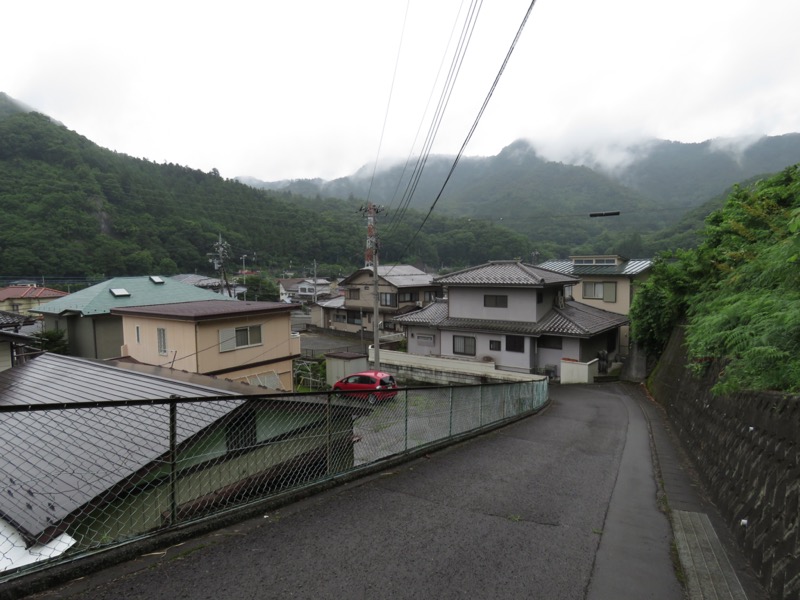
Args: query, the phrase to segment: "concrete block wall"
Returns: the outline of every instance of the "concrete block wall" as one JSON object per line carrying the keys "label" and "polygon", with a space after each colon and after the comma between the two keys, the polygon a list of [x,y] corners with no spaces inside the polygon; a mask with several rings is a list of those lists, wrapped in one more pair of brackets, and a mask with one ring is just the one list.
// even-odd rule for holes
{"label": "concrete block wall", "polygon": [[800,600],[800,397],[774,393],[741,393],[716,397],[710,390],[718,378],[721,366],[714,363],[705,364],[703,374],[695,376],[686,367],[688,361],[683,345],[683,331],[677,329],[648,382],[652,396],[664,406],[680,438],[738,542],[773,599]]}

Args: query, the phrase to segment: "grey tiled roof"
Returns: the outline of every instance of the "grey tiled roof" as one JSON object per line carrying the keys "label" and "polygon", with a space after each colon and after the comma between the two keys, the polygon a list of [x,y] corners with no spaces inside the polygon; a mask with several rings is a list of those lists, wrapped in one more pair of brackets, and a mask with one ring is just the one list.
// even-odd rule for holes
{"label": "grey tiled roof", "polygon": [[563,309],[555,307],[538,322],[509,321],[459,318],[449,318],[446,300],[428,306],[418,311],[394,318],[394,322],[404,325],[415,325],[446,330],[509,333],[535,336],[550,335],[573,337],[589,337],[628,323],[628,317],[572,301],[566,301]]}
{"label": "grey tiled roof", "polygon": [[[108,314],[111,308],[131,306],[143,306],[203,300],[237,301],[233,298],[168,278],[157,278],[161,283],[155,283],[148,275],[139,277],[118,277],[51,301],[31,311],[41,313],[58,315],[67,312],[74,312],[83,315]],[[114,289],[125,290],[129,295],[115,295],[110,291]]]}
{"label": "grey tiled roof", "polygon": [[446,299],[439,299],[434,302],[418,310],[406,314],[393,316],[392,321],[406,325],[419,325],[434,326],[443,321],[448,315],[448,311],[449,307]]}
{"label": "grey tiled roof", "polygon": [[35,319],[27,315],[6,311],[0,311],[0,328],[16,328],[25,325],[29,325],[35,322]]}
{"label": "grey tiled roof", "polygon": [[571,259],[553,259],[541,263],[539,267],[565,274],[577,276],[596,275],[634,276],[652,268],[652,259],[628,259],[621,263],[616,265],[575,265]]}
{"label": "grey tiled roof", "polygon": [[572,276],[517,261],[507,260],[509,261],[491,261],[485,264],[461,270],[435,279],[434,282],[447,286],[489,286],[518,287],[543,287],[555,285],[575,284],[577,279]]}

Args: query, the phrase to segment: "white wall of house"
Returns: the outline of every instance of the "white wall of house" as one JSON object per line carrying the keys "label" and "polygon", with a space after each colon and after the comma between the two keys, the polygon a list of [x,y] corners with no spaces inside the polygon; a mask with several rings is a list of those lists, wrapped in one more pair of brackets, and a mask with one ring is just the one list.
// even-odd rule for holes
{"label": "white wall of house", "polygon": [[[473,288],[453,287],[448,290],[449,315],[454,318],[468,318],[509,321],[537,322],[553,307],[556,291],[551,289],[540,290],[532,289],[497,288]],[[507,296],[507,307],[485,307],[485,296]],[[537,293],[541,293],[542,302],[537,301]]]}

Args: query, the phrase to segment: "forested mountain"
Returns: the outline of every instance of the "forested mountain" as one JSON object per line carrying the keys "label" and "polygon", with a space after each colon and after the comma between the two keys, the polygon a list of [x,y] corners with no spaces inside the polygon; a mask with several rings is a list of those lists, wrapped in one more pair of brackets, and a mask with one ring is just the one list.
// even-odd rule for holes
{"label": "forested mountain", "polygon": [[[36,112],[11,112],[0,119],[0,257],[4,276],[106,276],[184,271],[211,272],[209,256],[219,235],[231,246],[231,262],[236,266],[241,255],[256,256],[257,266],[277,272],[287,269],[308,273],[316,260],[320,274],[335,276],[362,265],[367,226],[357,201],[306,199],[287,192],[265,192],[219,176],[174,164],[157,164],[108,151]],[[422,216],[411,212],[394,227],[396,242],[386,238],[381,245],[384,260],[402,260],[431,266],[472,264],[499,257],[527,256],[533,247],[527,238],[492,223],[463,221],[434,216],[419,235],[413,236]]]}
{"label": "forested mountain", "polygon": [[[362,265],[367,230],[364,214],[359,210],[371,184],[373,202],[385,205],[378,224],[382,262],[407,262],[430,268],[467,266],[493,259],[565,256],[574,253],[614,252],[633,257],[646,256],[673,243],[690,243],[712,205],[701,208],[676,230],[664,229],[678,221],[691,203],[669,205],[663,196],[684,184],[665,185],[670,165],[610,174],[589,168],[545,161],[525,142],[515,142],[495,157],[463,158],[443,192],[439,195],[453,159],[430,156],[419,180],[412,185],[400,166],[380,174],[370,183],[371,172],[329,182],[308,180],[280,184],[280,189],[265,190],[176,164],[158,164],[103,149],[84,137],[0,94],[0,249],[4,276],[72,275],[104,276],[183,271],[211,272],[209,256],[219,236],[231,245],[231,262],[241,265],[240,256],[248,255],[248,264],[276,272],[287,270],[308,274],[315,261],[320,275],[334,276]],[[758,167],[785,160],[774,171],[800,159],[789,136],[784,136],[784,148],[761,152],[752,163]],[[590,211],[621,211],[618,218],[590,218]],[[729,180],[715,194],[744,178]],[[696,184],[715,190],[717,182]],[[661,181],[662,189],[646,182]]]}
{"label": "forested mountain", "polygon": [[[508,146],[495,157],[462,157],[437,206],[444,214],[482,218],[492,215],[505,220],[513,218],[517,228],[526,230],[540,222],[546,231],[558,230],[561,217],[601,210],[621,210],[624,216],[611,229],[644,231],[676,223],[689,211],[722,194],[733,185],[756,176],[774,173],[800,161],[800,133],[758,139],[749,144],[715,140],[695,144],[656,140],[618,150],[619,154],[629,158],[612,169],[595,156],[582,156],[581,161],[591,167],[549,162],[542,159],[530,144],[520,140]],[[370,169],[365,168],[353,176],[329,181],[319,179],[272,182],[260,182],[247,178],[248,184],[268,189],[281,189],[309,195],[319,194],[330,197],[365,197],[369,190],[373,201],[390,205],[400,202],[413,166],[399,165],[381,172],[372,181]],[[426,211],[438,193],[453,161],[453,157],[430,156],[410,204]]]}

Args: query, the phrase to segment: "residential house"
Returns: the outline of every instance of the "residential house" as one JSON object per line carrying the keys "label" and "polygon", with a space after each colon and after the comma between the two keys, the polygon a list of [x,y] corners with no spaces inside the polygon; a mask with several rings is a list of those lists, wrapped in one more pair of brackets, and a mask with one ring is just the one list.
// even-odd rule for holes
{"label": "residential house", "polygon": [[393,318],[410,311],[414,311],[433,302],[442,295],[441,285],[434,282],[433,276],[410,265],[383,265],[378,267],[377,287],[374,268],[365,267],[348,276],[339,283],[340,288],[345,290],[344,312],[336,311],[330,327],[354,333],[365,332],[374,332],[375,326],[373,317],[376,299],[378,303],[379,318],[378,329],[395,331],[395,324]]}
{"label": "residential house", "polygon": [[33,345],[33,339],[28,335],[21,333],[22,328],[32,324],[36,321],[30,316],[13,312],[0,311],[0,371],[8,369],[24,362],[29,353],[28,348]]}
{"label": "residential house", "polygon": [[311,324],[319,328],[329,329],[334,331],[339,330],[346,330],[347,313],[345,307],[345,298],[344,294],[339,294],[328,298],[319,300],[310,306]]}
{"label": "residential house", "polygon": [[[542,262],[539,267],[574,276],[581,280],[567,293],[576,301],[614,313],[628,315],[637,286],[648,278],[652,268],[652,259],[629,259],[616,255],[581,255],[571,256],[567,259],[555,259]],[[629,326],[625,325],[620,328],[620,353],[626,357],[629,353],[630,343]]]}
{"label": "residential house", "polygon": [[0,310],[23,314],[29,314],[31,310],[46,304],[55,299],[69,295],[66,292],[36,285],[11,285],[4,288],[0,288]]}
{"label": "residential house", "polygon": [[494,362],[496,369],[526,373],[546,373],[559,376],[561,360],[592,361],[602,351],[613,355],[618,349],[618,330],[629,321],[624,316],[566,299],[564,291],[578,282],[575,277],[517,261],[492,261],[485,264],[451,273],[433,280],[446,289],[446,298],[414,312],[395,317],[394,322],[405,327],[409,354]]}
{"label": "residential house", "polygon": [[32,311],[44,315],[44,330],[56,329],[65,331],[70,354],[87,358],[105,359],[118,357],[123,343],[122,316],[110,314],[112,308],[188,302],[214,299],[235,302],[236,299],[167,278],[156,276],[114,278],[50,302]]}
{"label": "residential house", "polygon": [[278,279],[280,300],[287,302],[297,302],[310,303],[315,302],[320,298],[332,296],[332,282],[324,278],[285,278]]}
{"label": "residential house", "polygon": [[300,357],[300,334],[292,334],[291,313],[299,306],[278,302],[225,301],[217,299],[157,305],[110,308],[111,315],[122,318],[123,344],[116,354],[145,364],[156,365],[289,391],[293,390],[292,364],[294,359]]}
{"label": "residential house", "polygon": [[4,450],[0,455],[0,572],[72,551],[88,551],[198,517],[232,503],[306,482],[353,466],[353,414],[365,410],[297,396],[274,396],[270,390],[166,369],[62,356],[46,353],[26,364],[0,373],[0,435]]}

